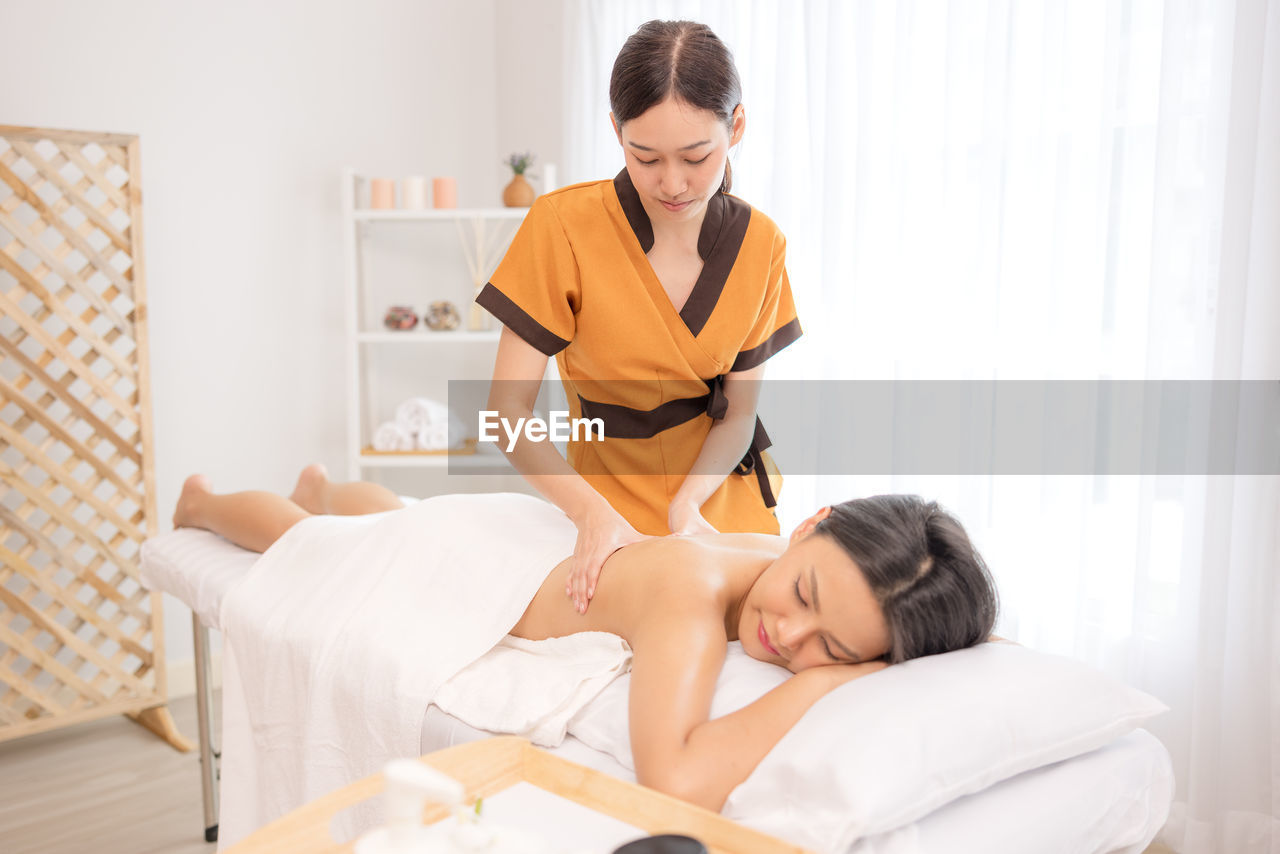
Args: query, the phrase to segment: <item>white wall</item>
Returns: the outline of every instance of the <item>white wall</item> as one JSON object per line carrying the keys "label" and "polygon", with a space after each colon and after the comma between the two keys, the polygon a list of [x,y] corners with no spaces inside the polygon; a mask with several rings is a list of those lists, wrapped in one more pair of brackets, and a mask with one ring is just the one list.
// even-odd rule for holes
{"label": "white wall", "polygon": [[[219,489],[289,489],[301,464],[318,459],[341,471],[346,441],[339,172],[346,165],[368,175],[455,174],[462,206],[494,205],[509,174],[500,160],[517,147],[560,157],[561,0],[532,4],[490,0],[459,2],[408,0],[226,0],[202,4],[142,0],[109,3],[0,0],[0,31],[7,33],[0,57],[0,123],[141,134],[158,506],[164,530],[184,476],[195,471],[210,473]],[[188,610],[170,599],[166,602],[166,652],[177,670],[192,658]]]}
{"label": "white wall", "polygon": [[[497,141],[500,158],[517,151],[533,151],[537,157],[533,170],[540,179],[545,163],[557,164],[560,185],[566,184],[564,120],[568,76],[565,69],[567,13],[565,0],[498,0],[495,18],[495,39],[498,94]],[[544,186],[536,179],[533,184],[541,191]]]}

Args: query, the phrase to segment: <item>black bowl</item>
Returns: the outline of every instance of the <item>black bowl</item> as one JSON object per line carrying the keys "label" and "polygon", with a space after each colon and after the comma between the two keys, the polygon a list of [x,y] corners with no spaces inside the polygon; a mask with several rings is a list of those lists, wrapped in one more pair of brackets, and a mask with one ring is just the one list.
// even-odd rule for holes
{"label": "black bowl", "polygon": [[612,854],[708,854],[708,849],[703,843],[694,838],[682,835],[666,834],[638,839],[623,845],[615,850]]}

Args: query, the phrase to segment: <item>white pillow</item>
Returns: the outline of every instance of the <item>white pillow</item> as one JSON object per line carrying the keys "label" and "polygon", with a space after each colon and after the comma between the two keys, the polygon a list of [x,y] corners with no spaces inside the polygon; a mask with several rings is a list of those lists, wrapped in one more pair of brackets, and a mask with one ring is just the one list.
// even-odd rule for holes
{"label": "white pillow", "polygon": [[[567,731],[593,749],[608,754],[629,770],[634,771],[634,763],[629,736],[629,694],[631,677],[629,672],[614,681],[571,720]],[[738,641],[728,644],[726,660],[717,682],[710,713],[712,719],[725,716],[751,703],[792,675],[785,668],[751,658]]]}
{"label": "white pillow", "polygon": [[[846,850],[857,838],[906,825],[949,802],[1025,771],[1100,748],[1168,708],[1159,701],[1074,660],[1041,653],[1010,643],[987,643],[974,648],[910,661],[846,684],[820,700],[729,796],[723,814],[758,827],[774,814],[780,827],[804,825],[806,838],[824,840],[824,850]],[[634,770],[629,743],[626,697],[630,676],[618,680],[570,723],[569,733]],[[712,707],[713,719],[748,704],[787,677],[784,669],[748,658],[739,644],[731,644]]]}

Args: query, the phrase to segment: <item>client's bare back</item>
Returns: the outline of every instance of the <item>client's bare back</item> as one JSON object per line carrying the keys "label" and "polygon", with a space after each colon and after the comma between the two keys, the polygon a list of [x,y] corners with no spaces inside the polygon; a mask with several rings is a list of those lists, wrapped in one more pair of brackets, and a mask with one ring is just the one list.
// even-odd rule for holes
{"label": "client's bare back", "polygon": [[758,534],[719,534],[698,536],[653,538],[622,548],[607,559],[590,607],[583,615],[563,593],[571,562],[568,557],[552,569],[511,634],[533,640],[563,636],[582,631],[606,631],[631,639],[639,621],[672,603],[704,599],[709,614],[717,612],[721,619],[726,609],[785,548],[785,538]]}

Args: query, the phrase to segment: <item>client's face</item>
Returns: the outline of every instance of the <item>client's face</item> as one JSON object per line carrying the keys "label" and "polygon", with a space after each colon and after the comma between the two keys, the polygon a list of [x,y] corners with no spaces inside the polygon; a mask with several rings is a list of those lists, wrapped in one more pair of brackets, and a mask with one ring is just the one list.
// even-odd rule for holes
{"label": "client's face", "polygon": [[739,619],[739,639],[750,656],[786,667],[794,673],[814,666],[875,660],[888,652],[890,638],[882,610],[857,565],[836,541],[824,534],[813,533],[812,527],[825,516],[825,509],[800,526],[787,550],[761,574],[747,595]]}

